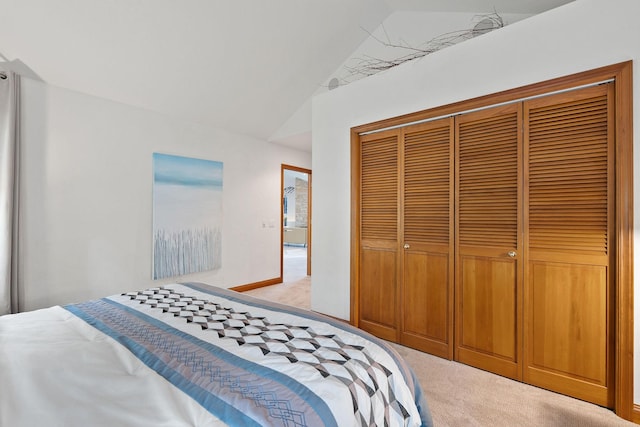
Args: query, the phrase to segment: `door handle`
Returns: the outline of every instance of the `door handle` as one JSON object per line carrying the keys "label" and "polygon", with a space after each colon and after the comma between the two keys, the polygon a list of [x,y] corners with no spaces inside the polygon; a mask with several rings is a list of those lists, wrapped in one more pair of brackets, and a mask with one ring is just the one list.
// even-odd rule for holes
{"label": "door handle", "polygon": [[404,249],[409,249],[410,247],[411,246],[407,243],[406,242],[403,246]]}
{"label": "door handle", "polygon": [[507,254],[508,256],[514,258],[512,257],[516,257],[517,253],[514,251],[509,251]]}

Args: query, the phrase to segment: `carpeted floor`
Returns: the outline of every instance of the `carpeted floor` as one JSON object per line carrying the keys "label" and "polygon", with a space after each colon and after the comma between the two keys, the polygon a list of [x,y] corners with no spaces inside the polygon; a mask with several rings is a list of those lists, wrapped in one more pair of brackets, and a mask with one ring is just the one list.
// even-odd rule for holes
{"label": "carpeted floor", "polygon": [[[429,355],[397,344],[392,344],[413,368],[422,386],[428,401],[436,427],[516,427],[631,427],[637,425],[619,418],[610,410],[572,398],[518,382],[468,366]],[[258,297],[303,308],[310,309],[310,276],[295,281],[253,290],[246,293]]]}

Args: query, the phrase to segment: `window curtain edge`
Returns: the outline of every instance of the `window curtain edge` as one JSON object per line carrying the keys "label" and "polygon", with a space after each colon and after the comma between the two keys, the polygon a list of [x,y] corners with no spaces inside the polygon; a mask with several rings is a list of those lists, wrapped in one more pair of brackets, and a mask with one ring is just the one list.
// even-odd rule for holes
{"label": "window curtain edge", "polygon": [[15,95],[14,104],[14,136],[15,140],[14,163],[13,207],[12,214],[12,248],[11,252],[12,256],[11,267],[11,312],[14,313],[21,311],[19,295],[21,291],[19,288],[19,266],[20,218],[20,192],[21,158],[20,154],[21,142],[21,135],[20,131],[21,127],[21,101],[20,83],[21,79],[19,75],[14,74],[14,91]]}
{"label": "window curtain edge", "polygon": [[19,102],[19,94],[20,80],[19,76],[11,71],[1,71],[0,90],[0,281],[0,315],[18,312],[20,308],[19,295],[19,264],[18,253],[19,231],[19,133],[20,125]]}

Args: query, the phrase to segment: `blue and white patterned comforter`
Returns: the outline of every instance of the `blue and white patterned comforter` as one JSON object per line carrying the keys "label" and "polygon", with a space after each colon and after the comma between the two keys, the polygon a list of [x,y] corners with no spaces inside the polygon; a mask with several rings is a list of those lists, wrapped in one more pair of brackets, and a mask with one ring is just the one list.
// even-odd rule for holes
{"label": "blue and white patterned comforter", "polygon": [[[60,322],[77,330],[90,341],[117,347],[88,353],[75,337],[67,338],[70,344],[87,355],[84,369],[75,351],[69,350],[68,359],[78,370],[77,375],[106,371],[106,380],[86,378],[85,382],[95,387],[116,388],[101,402],[92,402],[93,406],[105,405],[100,423],[86,407],[78,408],[80,420],[94,418],[96,426],[106,419],[105,425],[147,425],[164,421],[164,425],[299,426],[410,426],[431,425],[431,419],[421,390],[410,369],[393,349],[378,339],[346,324],[317,314],[256,299],[235,292],[194,283],[169,285],[66,306]],[[0,399],[0,422],[26,425],[35,419],[15,407],[18,396],[5,399],[7,387],[20,381],[9,374],[5,379],[0,359],[0,378],[3,382],[3,395]],[[47,403],[44,397],[31,397],[35,405],[66,407],[58,425],[69,425],[77,419],[67,399],[55,398],[56,404]],[[118,414],[117,409],[106,409],[109,400],[119,400],[118,386],[122,395],[122,407],[128,414]],[[0,320],[0,341],[12,335],[12,326]],[[107,357],[124,366],[121,374],[109,366],[101,367]],[[17,352],[12,358],[20,357],[20,345],[0,351]],[[78,386],[71,366],[68,377],[72,387]],[[172,400],[166,404],[158,400],[156,391]],[[66,387],[64,376],[58,385],[61,391]],[[132,388],[139,382],[145,387],[137,391]],[[183,399],[187,406],[173,409]],[[83,393],[76,393],[71,399],[82,399]],[[158,385],[161,377],[170,385]],[[130,408],[133,399],[138,401],[134,409]],[[33,394],[29,387],[23,392]],[[43,387],[51,393],[51,386]]]}

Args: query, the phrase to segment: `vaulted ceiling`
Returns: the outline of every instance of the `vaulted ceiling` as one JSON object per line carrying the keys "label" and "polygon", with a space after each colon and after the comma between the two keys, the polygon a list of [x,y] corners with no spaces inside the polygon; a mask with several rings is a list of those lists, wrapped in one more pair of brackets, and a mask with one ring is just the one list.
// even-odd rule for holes
{"label": "vaulted ceiling", "polygon": [[[312,95],[369,35],[363,29],[372,31],[394,12],[410,10],[420,11],[489,13],[498,10],[505,13],[536,14],[566,3],[571,0],[52,0],[0,0],[0,58],[10,62],[28,76],[61,87],[265,140],[271,140],[280,128]],[[310,149],[304,144],[297,148]]]}

